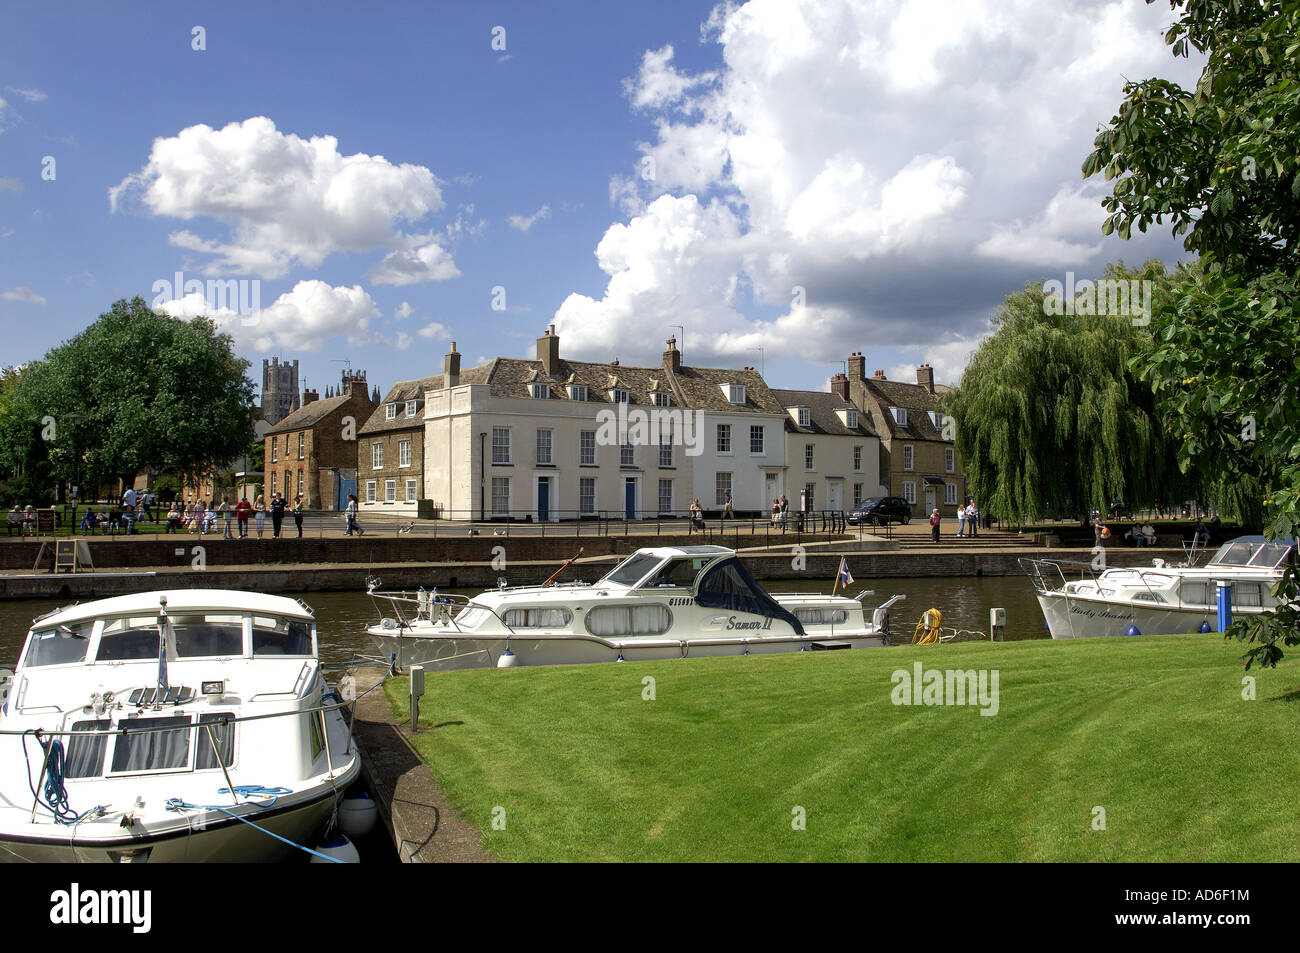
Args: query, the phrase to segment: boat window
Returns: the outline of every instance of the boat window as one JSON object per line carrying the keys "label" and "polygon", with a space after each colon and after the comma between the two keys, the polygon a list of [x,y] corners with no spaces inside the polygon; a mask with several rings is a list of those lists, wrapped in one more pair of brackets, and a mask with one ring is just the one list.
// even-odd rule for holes
{"label": "boat window", "polygon": [[641,588],[664,588],[671,587],[690,588],[699,572],[711,557],[705,558],[682,557],[670,560],[652,576],[647,581]]}
{"label": "boat window", "polygon": [[243,655],[242,616],[223,613],[178,615],[172,619],[175,641],[176,657],[181,658],[229,656]]}
{"label": "boat window", "polygon": [[[220,767],[214,754],[212,742],[214,739],[222,761],[227,768],[233,763],[234,739],[234,726],[232,713],[200,714],[198,722],[198,736],[196,742],[195,770],[202,770]],[[212,741],[208,735],[206,725],[211,725]]]}
{"label": "boat window", "polygon": [[311,748],[311,757],[313,761],[324,751],[325,745],[320,718],[315,712],[302,716],[308,719]]}
{"label": "boat window", "polygon": [[308,656],[312,655],[311,627],[309,623],[298,620],[290,620],[256,616],[253,621],[253,655],[258,656],[275,655]]}
{"label": "boat window", "polygon": [[85,660],[93,622],[86,622],[73,626],[62,625],[49,629],[34,631],[30,639],[23,663],[26,667],[33,667],[81,662]]}
{"label": "boat window", "polygon": [[121,661],[157,658],[159,654],[159,633],[156,616],[118,618],[106,623],[100,639],[96,655],[96,661]]}
{"label": "boat window", "polygon": [[1164,599],[1158,595],[1150,592],[1140,592],[1133,596],[1134,601],[1139,601],[1159,603],[1164,603]]}
{"label": "boat window", "polygon": [[1261,586],[1259,582],[1249,583],[1238,582],[1234,586],[1232,597],[1232,606],[1251,607],[1261,607]]}
{"label": "boat window", "polygon": [[463,629],[475,629],[493,614],[488,610],[479,606],[470,606],[453,617],[455,625]]}
{"label": "boat window", "polygon": [[672,624],[672,616],[668,609],[663,605],[627,606],[597,606],[587,613],[586,628],[590,634],[602,637],[644,635],[659,635],[668,631]]}
{"label": "boat window", "polygon": [[[112,760],[111,773],[124,773],[182,769],[188,766],[192,730],[192,722],[188,716],[170,716],[166,717],[132,719],[119,723],[124,732],[117,737]],[[176,730],[146,730],[151,729],[170,729]]]}
{"label": "boat window", "polygon": [[604,582],[630,586],[637,583],[645,576],[661,561],[662,557],[648,553],[639,553],[631,556],[621,563],[600,581]]}
{"label": "boat window", "polygon": [[[72,725],[73,734],[66,738],[67,745],[64,766],[64,776],[68,778],[98,777],[102,774],[104,758],[108,735],[89,732],[109,730],[111,723],[109,719],[76,721]],[[88,732],[80,736],[74,732]]]}
{"label": "boat window", "polygon": [[1198,605],[1207,605],[1207,587],[1205,582],[1183,582],[1181,589],[1181,599],[1183,603]]}
{"label": "boat window", "polygon": [[815,625],[830,624],[840,625],[846,623],[848,616],[847,611],[842,609],[818,608],[797,608],[792,610],[796,618],[805,625],[811,624]]}
{"label": "boat window", "polygon": [[1284,562],[1291,550],[1291,546],[1275,541],[1262,544],[1251,560],[1251,565],[1264,568],[1275,568]]}
{"label": "boat window", "polygon": [[564,628],[570,624],[572,617],[571,611],[564,608],[521,608],[508,610],[503,616],[504,623],[513,629],[526,628]]}

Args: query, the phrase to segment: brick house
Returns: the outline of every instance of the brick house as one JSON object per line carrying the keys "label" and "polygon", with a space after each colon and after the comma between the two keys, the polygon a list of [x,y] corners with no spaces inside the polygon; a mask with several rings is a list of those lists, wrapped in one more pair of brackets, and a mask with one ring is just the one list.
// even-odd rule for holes
{"label": "brick house", "polygon": [[944,518],[955,518],[957,506],[965,500],[966,486],[953,440],[945,438],[945,432],[951,437],[952,431],[939,410],[933,368],[926,363],[918,367],[916,384],[891,381],[878,369],[870,379],[865,375],[865,357],[858,351],[848,358],[848,376],[838,375],[832,382],[832,390],[846,397],[868,418],[872,429],[880,438],[880,479],[882,494],[902,497],[912,504],[913,517],[924,518],[936,507]]}
{"label": "brick house", "polygon": [[359,431],[374,413],[376,401],[369,391],[364,371],[344,372],[339,395],[321,400],[313,390],[304,393],[302,406],[270,429],[265,440],[264,493],[268,500],[277,491],[291,500],[301,493],[308,509],[341,510],[346,506],[346,493],[354,491],[357,471]]}
{"label": "brick house", "polygon": [[790,488],[792,510],[850,512],[862,500],[878,494],[880,482],[881,442],[871,429],[869,420],[840,393],[796,390],[774,389],[773,393],[787,410],[789,418],[785,423],[787,473],[785,482]]}

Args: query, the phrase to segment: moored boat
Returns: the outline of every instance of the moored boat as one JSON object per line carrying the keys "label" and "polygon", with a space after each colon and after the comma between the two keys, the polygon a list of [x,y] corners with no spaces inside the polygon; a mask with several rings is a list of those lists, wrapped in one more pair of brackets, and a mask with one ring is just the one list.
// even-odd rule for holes
{"label": "moored boat", "polygon": [[436,592],[398,593],[369,590],[380,609],[381,620],[366,631],[386,657],[395,654],[401,666],[417,664],[433,669],[575,664],[720,655],[762,654],[808,650],[886,645],[889,607],[901,597],[894,597],[867,619],[861,601],[847,596],[800,593],[770,594],[751,576],[733,550],[716,546],[653,547],[636,551],[595,582],[501,588],[474,597],[440,596]]}
{"label": "moored boat", "polygon": [[[1231,612],[1235,617],[1274,612],[1278,605],[1272,591],[1282,576],[1288,561],[1295,559],[1296,541],[1290,538],[1271,541],[1262,536],[1244,536],[1224,543],[1203,565],[1166,566],[1158,559],[1152,567],[1110,568],[1097,573],[1088,564],[1046,559],[1020,559],[1032,581],[1052,638],[1192,633],[1218,630],[1217,592],[1220,582],[1231,586]],[[1067,581],[1066,576],[1077,570],[1082,578]]]}
{"label": "moored boat", "polygon": [[252,861],[279,859],[310,843],[331,818],[339,797],[360,772],[359,754],[320,669],[315,623],[310,608],[292,599],[253,593],[202,589],[131,594],[56,610],[33,623],[0,710],[0,858],[41,862]]}

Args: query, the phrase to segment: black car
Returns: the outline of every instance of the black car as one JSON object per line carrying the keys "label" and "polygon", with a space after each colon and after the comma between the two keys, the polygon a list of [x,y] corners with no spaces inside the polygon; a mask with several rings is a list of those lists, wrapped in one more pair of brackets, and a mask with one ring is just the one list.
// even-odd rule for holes
{"label": "black car", "polygon": [[847,523],[856,525],[860,522],[871,525],[880,525],[892,522],[897,522],[905,525],[910,522],[912,506],[906,499],[899,497],[877,497],[864,500],[847,516]]}

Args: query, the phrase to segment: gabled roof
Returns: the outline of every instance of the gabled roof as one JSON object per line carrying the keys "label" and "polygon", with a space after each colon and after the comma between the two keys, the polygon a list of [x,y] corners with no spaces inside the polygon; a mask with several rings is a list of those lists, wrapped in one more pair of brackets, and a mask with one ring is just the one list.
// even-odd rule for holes
{"label": "gabled roof", "polygon": [[[444,373],[415,379],[396,383],[390,390],[372,414],[358,431],[359,434],[371,434],[383,432],[422,428],[424,424],[424,395],[426,391],[443,388]],[[459,384],[478,384],[486,382],[491,364],[467,369],[460,374]],[[406,417],[404,405],[409,400],[417,401],[417,413],[415,417]],[[398,414],[393,420],[387,419],[386,406],[393,403],[399,404]]]}
{"label": "gabled roof", "polygon": [[833,392],[778,389],[772,391],[786,409],[807,406],[810,411],[810,427],[800,427],[793,417],[787,414],[786,431],[796,433],[856,436],[875,436],[868,416],[862,412],[857,412],[858,428],[850,428],[845,425],[837,412],[841,410],[858,410],[853,404]]}
{"label": "gabled roof", "polygon": [[350,401],[350,394],[335,397],[315,400],[295,411],[265,432],[267,436],[286,432],[309,429],[335,411],[340,409]]}
{"label": "gabled roof", "polygon": [[[929,413],[937,410],[937,396],[930,393],[927,388],[921,385],[890,381],[882,378],[868,378],[865,382],[867,391],[879,401],[883,408],[886,422],[891,434],[914,439],[950,443],[944,440],[939,430],[930,420]],[[898,407],[907,409],[908,425],[901,427],[894,419],[890,407]]]}

